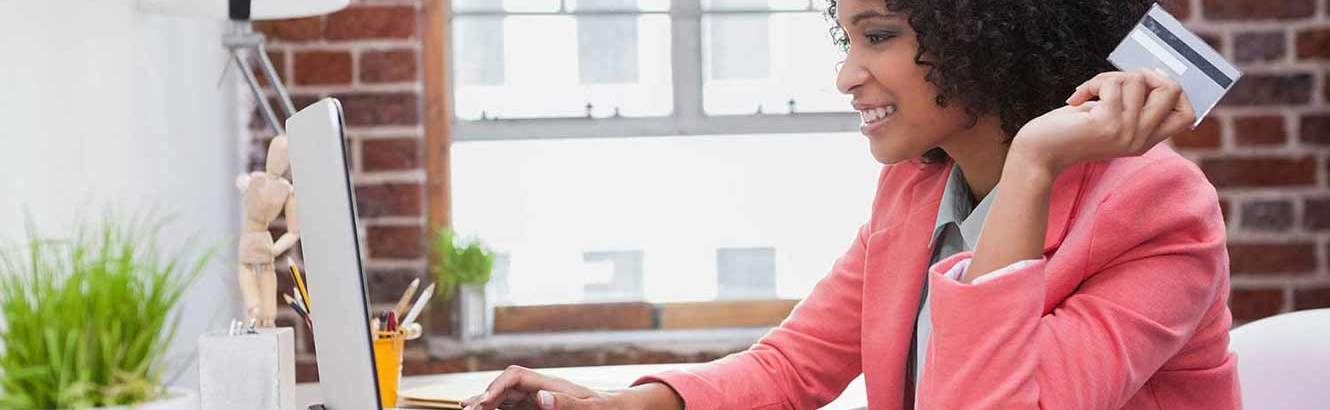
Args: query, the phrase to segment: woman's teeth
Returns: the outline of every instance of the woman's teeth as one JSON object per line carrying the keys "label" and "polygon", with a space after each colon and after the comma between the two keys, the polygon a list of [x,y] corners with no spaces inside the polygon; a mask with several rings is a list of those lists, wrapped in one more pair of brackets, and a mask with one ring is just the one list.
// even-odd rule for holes
{"label": "woman's teeth", "polygon": [[859,111],[862,121],[866,124],[874,123],[884,119],[894,114],[897,109],[895,105],[888,105],[888,106],[872,108]]}

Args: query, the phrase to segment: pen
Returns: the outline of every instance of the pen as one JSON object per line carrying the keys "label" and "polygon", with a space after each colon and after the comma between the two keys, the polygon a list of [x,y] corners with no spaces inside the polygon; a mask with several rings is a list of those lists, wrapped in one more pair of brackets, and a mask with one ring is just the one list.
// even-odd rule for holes
{"label": "pen", "polygon": [[307,311],[312,311],[312,301],[309,297],[306,287],[297,266],[292,258],[288,257],[287,259],[292,275],[301,295],[303,296],[303,302]]}
{"label": "pen", "polygon": [[430,284],[421,294],[419,298],[404,319],[400,324],[402,326],[406,326],[412,324],[428,302],[434,292],[435,284]]}
{"label": "pen", "polygon": [[415,278],[406,289],[395,306],[393,310],[399,318],[403,317],[410,306],[411,299],[413,298],[420,282],[420,278]]}

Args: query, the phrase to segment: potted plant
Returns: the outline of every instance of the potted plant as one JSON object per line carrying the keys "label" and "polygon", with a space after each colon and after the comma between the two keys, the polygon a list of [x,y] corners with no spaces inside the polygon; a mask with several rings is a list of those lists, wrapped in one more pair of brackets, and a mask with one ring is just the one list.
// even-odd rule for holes
{"label": "potted plant", "polygon": [[118,408],[157,409],[197,409],[197,398],[190,392],[166,389],[162,379],[164,356],[176,329],[177,317],[173,312],[188,286],[204,268],[208,254],[187,262],[184,251],[163,257],[154,240],[162,224],[133,217],[124,225],[111,215],[90,230],[82,229],[70,240],[42,239],[29,227],[29,239],[23,246],[0,250],[0,341],[0,409]]}
{"label": "potted plant", "polygon": [[437,288],[446,301],[451,299],[454,289],[460,289],[461,321],[461,339],[471,339],[484,336],[490,333],[493,325],[493,315],[486,301],[485,287],[490,277],[496,255],[478,240],[460,241],[450,227],[442,227],[436,231],[433,243],[435,262],[433,272],[437,279]]}

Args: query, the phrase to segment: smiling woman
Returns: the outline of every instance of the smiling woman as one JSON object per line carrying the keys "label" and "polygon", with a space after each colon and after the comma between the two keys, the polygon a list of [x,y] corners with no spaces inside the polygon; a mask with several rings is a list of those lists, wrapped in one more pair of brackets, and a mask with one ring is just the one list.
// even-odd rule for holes
{"label": "smiling woman", "polygon": [[1147,1],[943,0],[843,0],[829,4],[836,38],[847,54],[835,82],[864,120],[860,128],[882,168],[870,216],[842,256],[785,321],[748,350],[695,368],[642,377],[629,389],[604,393],[514,366],[496,378],[484,392],[466,401],[467,408],[616,409],[807,409],[827,405],[856,375],[865,374],[870,409],[928,408],[1227,409],[1240,407],[1234,358],[1228,351],[1228,273],[1224,226],[1214,190],[1195,166],[1159,142],[1186,129],[1196,117],[1178,85],[1153,72],[1113,72],[1103,59],[1147,9]]}

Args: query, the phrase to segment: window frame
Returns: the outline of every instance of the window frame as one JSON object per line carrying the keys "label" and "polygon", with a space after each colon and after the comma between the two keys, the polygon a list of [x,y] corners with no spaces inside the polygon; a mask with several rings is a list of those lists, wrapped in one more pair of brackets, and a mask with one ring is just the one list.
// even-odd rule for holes
{"label": "window frame", "polygon": [[[426,4],[425,75],[427,153],[430,228],[451,225],[451,177],[450,148],[452,141],[470,141],[677,136],[712,136],[791,133],[851,132],[859,130],[859,114],[852,112],[795,112],[782,114],[708,115],[703,109],[703,18],[707,15],[766,14],[818,12],[816,0],[810,0],[806,9],[742,9],[702,10],[702,0],[672,0],[669,11],[568,11],[564,0],[558,12],[452,11],[451,0],[431,0]],[[673,108],[669,115],[658,117],[606,117],[464,120],[453,114],[455,77],[451,41],[452,20],[459,16],[560,15],[638,15],[667,13],[670,19]],[[666,303],[635,302],[619,303],[583,303],[537,306],[496,306],[487,301],[484,312],[467,311],[456,301],[432,309],[431,334],[458,335],[458,320],[491,318],[487,337],[502,335],[569,333],[592,331],[620,332],[697,330],[719,332],[743,328],[767,328],[779,325],[798,303],[798,299],[769,299]],[[647,312],[648,321],[639,316],[617,325],[560,323],[530,318],[571,317],[596,317],[600,313],[626,307],[632,312]]]}
{"label": "window frame", "polygon": [[[629,137],[834,132],[850,132],[859,130],[859,114],[852,112],[834,112],[734,115],[707,115],[703,107],[703,47],[702,20],[705,15],[773,14],[819,12],[813,0],[803,9],[732,9],[702,10],[701,0],[672,0],[669,11],[607,10],[581,10],[567,11],[566,1],[561,1],[561,10],[546,12],[471,11],[449,12],[446,24],[450,31],[454,18],[480,16],[549,16],[558,15],[579,16],[668,15],[670,19],[673,108],[670,115],[657,117],[606,117],[463,120],[450,113],[448,119],[456,141],[512,140],[517,139],[618,138]],[[454,106],[454,67],[450,64],[447,68],[448,106]]]}

